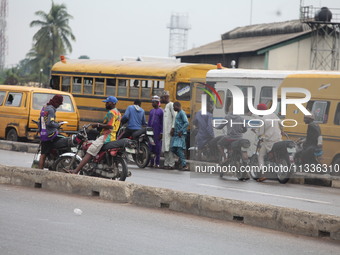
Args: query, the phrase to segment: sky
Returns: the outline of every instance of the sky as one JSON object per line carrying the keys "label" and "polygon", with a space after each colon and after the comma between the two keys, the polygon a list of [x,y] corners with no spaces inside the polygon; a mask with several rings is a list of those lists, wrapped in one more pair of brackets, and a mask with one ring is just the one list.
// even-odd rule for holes
{"label": "sky", "polygon": [[[72,42],[73,52],[67,55],[68,58],[78,58],[82,55],[86,55],[93,59],[107,59],[118,60],[124,57],[150,56],[157,57],[167,57],[169,52],[169,31],[167,27],[170,23],[171,14],[178,13],[187,15],[191,29],[188,32],[188,38],[187,49],[197,47],[220,39],[220,35],[237,27],[255,24],[277,22],[298,19],[299,15],[300,0],[208,0],[127,0],[53,0],[59,4],[64,3],[69,14],[74,17],[68,22],[77,41]],[[8,0],[7,23],[7,45],[6,66],[10,67],[15,65],[26,56],[32,46],[33,35],[37,32],[38,28],[30,28],[30,22],[40,18],[34,14],[40,10],[48,13],[51,7],[51,0]],[[340,8],[340,0],[302,0],[303,6],[312,6],[317,7],[326,6],[330,8]]]}

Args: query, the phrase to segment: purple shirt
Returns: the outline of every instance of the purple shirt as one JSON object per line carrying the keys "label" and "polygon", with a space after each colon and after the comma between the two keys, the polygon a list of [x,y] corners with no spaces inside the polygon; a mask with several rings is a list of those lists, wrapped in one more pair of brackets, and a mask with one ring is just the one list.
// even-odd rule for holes
{"label": "purple shirt", "polygon": [[153,109],[151,110],[149,115],[148,126],[153,128],[154,133],[154,137],[158,139],[160,133],[161,134],[163,131],[163,109],[161,108],[156,108],[158,109]]}

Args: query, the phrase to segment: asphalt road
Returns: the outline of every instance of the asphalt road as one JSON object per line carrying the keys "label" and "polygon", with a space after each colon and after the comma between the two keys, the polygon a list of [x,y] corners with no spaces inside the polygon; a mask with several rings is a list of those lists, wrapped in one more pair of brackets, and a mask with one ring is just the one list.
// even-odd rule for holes
{"label": "asphalt road", "polygon": [[[150,169],[150,168],[140,169],[134,165],[129,164],[129,168],[133,175],[126,180],[129,182],[150,186],[168,188],[176,190],[216,196],[239,200],[257,202],[286,207],[299,209],[307,211],[340,216],[340,189],[317,186],[290,184],[280,184],[276,181],[267,181],[263,183],[258,183],[252,180],[241,182],[234,177],[226,177],[222,179],[216,175],[202,174],[197,174],[175,170]],[[30,167],[33,159],[33,154],[28,153],[0,150],[0,164],[16,166]]]}
{"label": "asphalt road", "polygon": [[[165,209],[147,209],[125,204],[112,203],[91,197],[81,197],[73,195],[58,194],[37,189],[4,185],[0,185],[0,250],[2,255],[33,254],[37,255],[44,254],[54,255],[81,254],[288,254],[340,254],[340,248],[339,243],[325,239],[304,237],[259,228],[251,227],[241,224],[208,219],[172,212]],[[79,215],[74,213],[74,209],[80,209],[83,213]]]}

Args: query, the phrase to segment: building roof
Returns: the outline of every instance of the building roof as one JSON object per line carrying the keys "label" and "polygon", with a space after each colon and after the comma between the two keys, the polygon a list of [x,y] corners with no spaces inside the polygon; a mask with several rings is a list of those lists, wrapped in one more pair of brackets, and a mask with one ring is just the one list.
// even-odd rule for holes
{"label": "building roof", "polygon": [[177,54],[176,57],[188,56],[222,54],[228,54],[258,51],[299,37],[306,34],[311,33],[311,29],[306,25],[297,20],[283,22],[252,25],[243,27],[239,27],[226,33],[221,36],[223,40],[223,49],[221,40],[217,41]]}

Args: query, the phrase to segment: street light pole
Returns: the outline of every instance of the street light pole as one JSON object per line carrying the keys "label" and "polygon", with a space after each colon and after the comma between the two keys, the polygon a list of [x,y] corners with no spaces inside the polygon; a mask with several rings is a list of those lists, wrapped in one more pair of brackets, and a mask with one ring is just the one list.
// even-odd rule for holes
{"label": "street light pole", "polygon": [[39,87],[42,87],[42,83],[41,82],[43,69],[40,69],[39,83]]}

